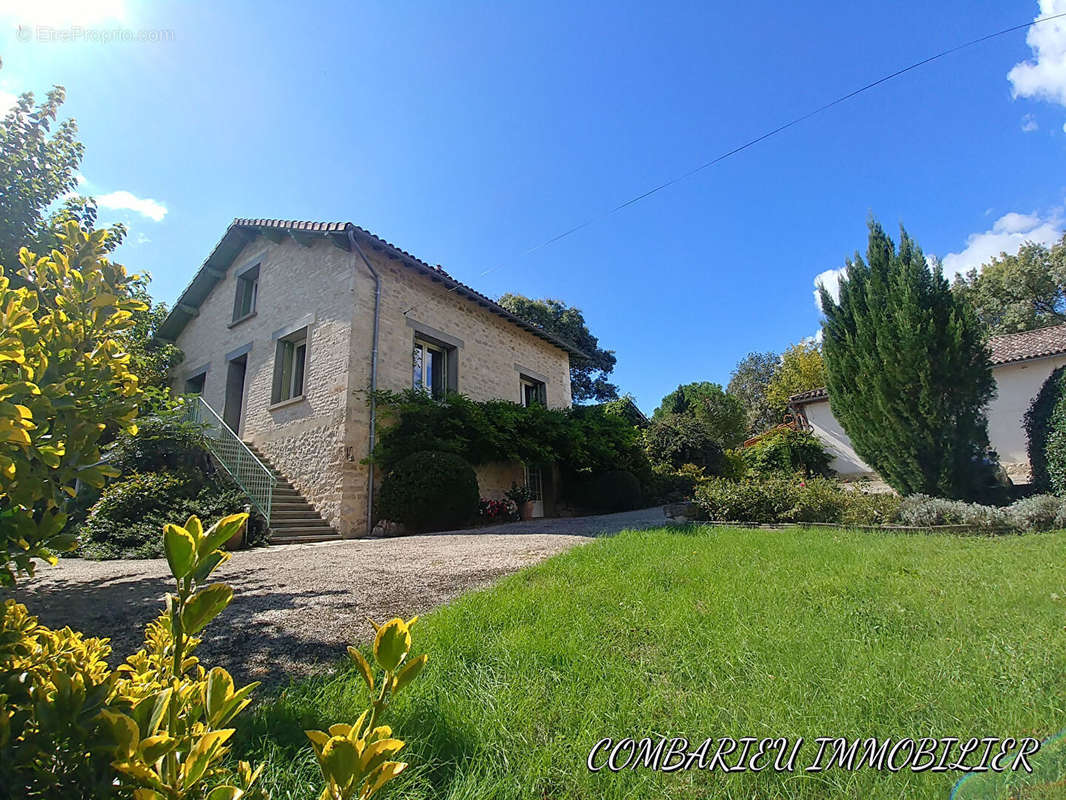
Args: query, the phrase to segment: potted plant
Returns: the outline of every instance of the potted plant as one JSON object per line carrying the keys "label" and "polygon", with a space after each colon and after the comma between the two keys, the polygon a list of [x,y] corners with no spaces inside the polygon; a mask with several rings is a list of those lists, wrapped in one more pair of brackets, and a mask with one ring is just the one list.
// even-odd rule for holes
{"label": "potted plant", "polygon": [[533,516],[534,502],[532,497],[532,493],[528,485],[519,486],[513,482],[511,489],[505,492],[505,496],[516,504],[519,510],[521,520],[526,521],[531,520]]}

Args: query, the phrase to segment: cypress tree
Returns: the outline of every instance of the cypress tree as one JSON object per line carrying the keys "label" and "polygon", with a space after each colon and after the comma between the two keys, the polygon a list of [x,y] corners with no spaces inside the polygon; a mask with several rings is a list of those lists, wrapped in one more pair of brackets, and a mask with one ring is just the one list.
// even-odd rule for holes
{"label": "cypress tree", "polygon": [[833,413],[849,436],[857,454],[901,494],[923,493],[948,498],[976,498],[989,476],[984,460],[989,447],[984,409],[995,393],[988,351],[973,307],[953,294],[938,262],[931,269],[920,248],[901,227],[899,250],[877,222],[870,220],[866,261],[856,252],[840,282],[839,302],[835,302],[824,287],[820,287],[827,382]]}

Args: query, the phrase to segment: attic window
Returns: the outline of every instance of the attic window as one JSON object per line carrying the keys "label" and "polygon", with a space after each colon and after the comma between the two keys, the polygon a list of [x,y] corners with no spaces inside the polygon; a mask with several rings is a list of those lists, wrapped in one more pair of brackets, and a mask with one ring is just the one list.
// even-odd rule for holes
{"label": "attic window", "polygon": [[250,316],[255,313],[258,290],[258,284],[260,269],[258,264],[237,274],[237,285],[233,315],[233,323]]}

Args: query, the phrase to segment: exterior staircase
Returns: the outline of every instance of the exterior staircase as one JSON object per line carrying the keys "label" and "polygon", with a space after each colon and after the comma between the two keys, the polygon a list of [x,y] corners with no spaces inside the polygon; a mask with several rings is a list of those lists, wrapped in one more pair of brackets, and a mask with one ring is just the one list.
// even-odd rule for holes
{"label": "exterior staircase", "polygon": [[263,453],[252,444],[244,443],[273,475],[276,481],[271,498],[269,527],[271,544],[307,543],[339,540],[339,534],[330,526],[287,478],[273,464]]}

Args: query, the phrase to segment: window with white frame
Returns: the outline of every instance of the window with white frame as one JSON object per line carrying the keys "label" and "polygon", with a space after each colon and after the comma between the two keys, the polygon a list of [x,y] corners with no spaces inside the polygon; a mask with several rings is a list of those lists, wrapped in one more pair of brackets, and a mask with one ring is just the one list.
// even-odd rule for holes
{"label": "window with white frame", "polygon": [[237,286],[233,314],[233,321],[235,322],[250,316],[255,312],[258,292],[259,264],[243,271],[237,275]]}
{"label": "window with white frame", "polygon": [[278,339],[275,360],[274,382],[272,396],[272,403],[279,403],[298,398],[304,394],[304,384],[307,355],[307,327]]}
{"label": "window with white frame", "polygon": [[413,387],[429,394],[435,398],[443,398],[447,392],[457,390],[454,384],[455,366],[453,360],[455,356],[455,348],[422,338],[416,337],[414,341],[413,356]]}
{"label": "window with white frame", "polygon": [[523,406],[528,407],[535,404],[546,405],[546,387],[544,382],[524,375],[520,375],[521,395],[521,401]]}

